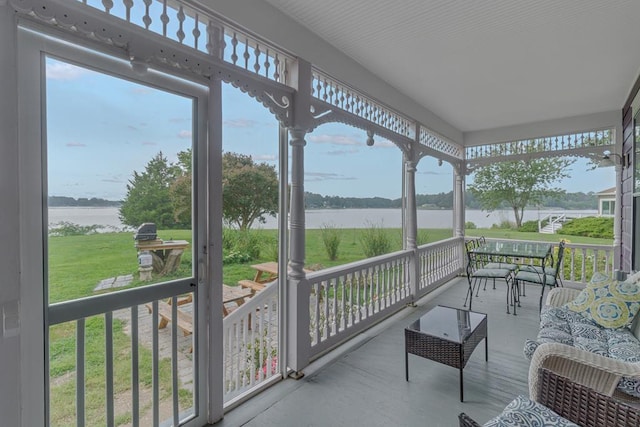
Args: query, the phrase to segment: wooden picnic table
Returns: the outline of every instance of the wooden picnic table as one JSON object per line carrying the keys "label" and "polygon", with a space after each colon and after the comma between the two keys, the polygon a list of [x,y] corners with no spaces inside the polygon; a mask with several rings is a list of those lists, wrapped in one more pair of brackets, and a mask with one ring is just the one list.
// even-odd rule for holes
{"label": "wooden picnic table", "polygon": [[278,262],[263,262],[265,263],[255,264],[250,267],[256,270],[255,276],[253,281],[259,283],[266,283],[270,282],[274,280],[278,277]]}
{"label": "wooden picnic table", "polygon": [[[246,279],[238,282],[239,286],[243,288],[251,289],[253,293],[262,290],[268,283],[272,282],[278,278],[278,262],[265,262],[263,263],[255,264],[250,266],[257,271],[256,272],[253,280]],[[311,270],[303,269],[307,273],[311,272]]]}
{"label": "wooden picnic table", "polygon": [[237,307],[238,307],[245,303],[247,298],[249,298],[254,294],[249,290],[245,289],[241,287],[235,287],[224,284],[222,285],[223,293],[223,315],[226,316],[235,309],[232,307],[227,307],[227,304],[231,304],[235,303]]}

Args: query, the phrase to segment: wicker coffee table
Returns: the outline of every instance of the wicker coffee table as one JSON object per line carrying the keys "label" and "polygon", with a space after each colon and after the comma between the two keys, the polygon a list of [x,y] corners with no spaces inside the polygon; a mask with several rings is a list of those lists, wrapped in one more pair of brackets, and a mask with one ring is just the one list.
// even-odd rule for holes
{"label": "wicker coffee table", "polygon": [[488,360],[487,318],[486,314],[437,305],[418,320],[414,322],[405,329],[405,366],[406,380],[409,381],[408,357],[409,353],[426,358],[459,369],[460,393],[460,401],[463,402],[463,369],[477,345],[484,339],[485,343],[485,360]]}

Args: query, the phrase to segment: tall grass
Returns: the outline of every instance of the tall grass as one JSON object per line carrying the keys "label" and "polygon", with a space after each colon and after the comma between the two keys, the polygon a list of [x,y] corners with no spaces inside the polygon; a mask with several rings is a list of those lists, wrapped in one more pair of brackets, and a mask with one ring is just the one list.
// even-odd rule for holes
{"label": "tall grass", "polygon": [[341,238],[340,230],[333,224],[323,224],[321,228],[321,234],[323,243],[329,260],[333,261],[337,260],[338,256],[338,249],[340,244]]}
{"label": "tall grass", "polygon": [[391,240],[382,225],[379,225],[371,223],[367,223],[368,226],[362,232],[360,236],[360,243],[363,251],[367,258],[373,257],[385,254],[391,252],[392,245]]}

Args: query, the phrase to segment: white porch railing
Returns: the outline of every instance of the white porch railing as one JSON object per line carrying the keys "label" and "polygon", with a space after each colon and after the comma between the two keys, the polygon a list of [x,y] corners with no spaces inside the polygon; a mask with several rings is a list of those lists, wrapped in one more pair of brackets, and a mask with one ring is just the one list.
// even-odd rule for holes
{"label": "white porch railing", "polygon": [[278,363],[278,342],[279,338],[278,317],[278,281],[274,281],[265,288],[223,319],[224,379],[224,398],[226,406],[233,406],[235,402],[243,399],[247,396],[259,385],[280,378],[280,371]]}
{"label": "white porch railing", "polygon": [[[462,238],[454,238],[423,246],[415,251],[417,266],[414,262],[414,251],[406,250],[315,272],[308,274],[305,283],[308,288],[308,330],[310,335],[309,348],[303,351],[311,360],[370,327],[377,322],[400,310],[418,297],[430,292],[459,274],[464,266]],[[277,351],[278,345],[278,287],[276,280],[229,315],[223,320],[224,380],[225,406],[231,407],[253,393],[262,386],[280,378]]]}
{"label": "white porch railing", "polygon": [[466,267],[466,263],[463,247],[464,238],[453,238],[419,247],[417,252],[419,267],[419,274],[418,295],[423,296],[450,280]]}
{"label": "white porch railing", "polygon": [[587,283],[596,271],[612,276],[615,270],[614,263],[614,246],[566,243],[561,272],[562,279],[573,282],[583,283]]}
{"label": "white porch railing", "polygon": [[[49,350],[49,368],[54,371],[65,371],[64,375],[52,375],[50,383],[49,398],[51,402],[69,401],[68,390],[73,390],[75,397],[75,422],[76,426],[95,425],[115,425],[123,419],[129,419],[134,426],[147,422],[155,425],[178,426],[194,416],[196,407],[194,386],[198,377],[197,350],[195,337],[179,330],[178,294],[189,295],[196,302],[195,294],[188,282],[182,281],[138,288],[49,305],[48,315],[51,337],[56,336],[55,344]],[[68,417],[69,408],[63,405],[51,405],[50,421],[52,425],[73,423]],[[164,304],[168,297],[172,303],[169,316],[172,321],[164,328],[159,330],[159,304]],[[193,304],[179,307],[181,311],[190,308],[184,315],[197,328],[193,315]],[[68,336],[70,331],[75,331],[75,336]],[[70,357],[75,350],[75,358]]]}
{"label": "white porch railing", "polygon": [[310,358],[313,358],[321,353],[371,326],[372,323],[398,309],[411,300],[410,283],[410,269],[411,251],[402,251],[328,269],[313,273],[307,276],[308,284],[310,288],[309,308],[311,344]]}

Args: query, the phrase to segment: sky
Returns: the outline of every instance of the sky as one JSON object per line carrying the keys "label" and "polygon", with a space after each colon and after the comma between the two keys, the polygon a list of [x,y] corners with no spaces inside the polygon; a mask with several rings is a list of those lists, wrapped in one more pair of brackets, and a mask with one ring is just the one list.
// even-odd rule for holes
{"label": "sky", "polygon": [[[150,159],[160,151],[173,163],[177,160],[177,153],[190,147],[192,142],[193,103],[191,99],[86,69],[51,58],[46,58],[47,118],[48,194],[52,196],[82,197],[120,200],[126,196],[126,186],[134,171],[143,172]],[[324,124],[305,136],[305,191],[331,196],[400,198],[401,194],[402,171],[401,152],[393,143],[377,137],[373,147],[366,146],[366,132],[343,124]],[[251,155],[254,161],[278,166],[278,125],[274,116],[263,106],[239,90],[223,84],[223,150]],[[598,192],[616,185],[614,167],[586,171],[587,161],[581,158],[571,168],[570,177],[557,185],[568,192]],[[452,167],[446,162],[439,166],[436,158],[426,157],[417,165],[416,190],[418,194],[432,194],[451,191],[453,187]]]}

